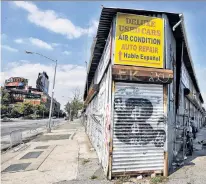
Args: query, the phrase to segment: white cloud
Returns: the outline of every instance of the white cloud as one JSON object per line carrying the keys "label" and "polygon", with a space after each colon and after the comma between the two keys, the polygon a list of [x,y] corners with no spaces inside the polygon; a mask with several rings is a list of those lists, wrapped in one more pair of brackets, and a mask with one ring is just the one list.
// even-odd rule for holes
{"label": "white cloud", "polygon": [[79,38],[80,36],[85,35],[91,35],[95,33],[97,29],[97,25],[98,25],[97,21],[92,21],[88,28],[82,28],[73,24],[70,20],[61,16],[54,11],[52,10],[42,10],[37,7],[34,3],[22,1],[16,1],[14,2],[13,2],[16,6],[25,10],[28,12],[28,20],[38,26],[42,27],[58,34],[60,34],[65,36],[69,39]]}
{"label": "white cloud", "polygon": [[68,48],[68,44],[58,43],[52,43],[50,44],[54,47],[61,47]]}
{"label": "white cloud", "polygon": [[3,86],[5,81],[5,76],[4,72],[0,72],[0,85]]}
{"label": "white cloud", "polygon": [[39,39],[30,37],[29,40],[32,44],[40,48],[51,50],[53,50],[53,47],[49,44]]}
{"label": "white cloud", "polygon": [[19,39],[16,39],[13,41],[19,44],[25,43],[23,42],[25,41],[21,38],[17,38]]}
{"label": "white cloud", "polygon": [[72,53],[69,51],[63,51],[62,53],[66,55],[70,55]]}
{"label": "white cloud", "polygon": [[1,41],[6,40],[7,39],[7,35],[5,33],[1,33]]}
{"label": "white cloud", "polygon": [[18,52],[18,50],[7,45],[1,45],[1,48],[11,52]]}
{"label": "white cloud", "polygon": [[60,43],[53,43],[51,44],[53,47],[57,47],[61,45]]}
{"label": "white cloud", "polygon": [[99,22],[96,20],[92,20],[90,24],[90,27],[88,29],[88,33],[90,36],[95,35],[96,35],[97,29]]}
{"label": "white cloud", "polygon": [[51,50],[53,50],[53,47],[56,47],[62,45],[59,43],[51,43],[51,44],[37,38],[29,37],[31,38],[18,38],[13,41],[19,44],[28,44],[32,43],[31,44],[40,48]]}
{"label": "white cloud", "polygon": [[[85,68],[81,66],[71,65],[72,64],[67,64],[65,65],[58,65],[57,70],[56,76],[55,91],[54,97],[61,103],[61,108],[64,108],[64,106],[68,101],[69,97],[72,97],[72,92],[77,86],[83,93],[83,87],[84,89],[86,75]],[[27,63],[20,61],[17,62],[14,62],[9,65],[1,75],[5,77],[2,78],[6,79],[12,76],[16,76],[23,77],[29,79],[29,85],[35,87],[36,87],[36,80],[39,72],[46,71],[49,77],[50,82],[49,87],[49,93],[51,96],[53,78],[54,72],[54,67],[53,65],[49,65],[37,63],[36,64],[32,63]]]}

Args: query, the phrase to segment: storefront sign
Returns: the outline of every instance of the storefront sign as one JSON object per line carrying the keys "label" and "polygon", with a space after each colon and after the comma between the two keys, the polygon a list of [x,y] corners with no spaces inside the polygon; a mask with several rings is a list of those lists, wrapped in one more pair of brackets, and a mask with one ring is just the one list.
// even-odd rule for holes
{"label": "storefront sign", "polygon": [[162,18],[153,17],[137,15],[130,14],[126,14],[118,13],[117,16],[116,28],[115,51],[115,59],[114,64],[130,65],[150,67],[159,68],[163,68],[164,54],[164,22]]}
{"label": "storefront sign", "polygon": [[24,78],[20,77],[12,77],[6,80],[5,81],[5,86],[21,86],[22,87],[27,85],[28,84],[28,80]]}
{"label": "storefront sign", "polygon": [[152,83],[163,84],[161,83],[167,84],[172,82],[173,78],[173,71],[171,70],[161,69],[147,68],[130,66],[114,65],[112,68],[112,75],[114,80],[125,81],[135,81]]}

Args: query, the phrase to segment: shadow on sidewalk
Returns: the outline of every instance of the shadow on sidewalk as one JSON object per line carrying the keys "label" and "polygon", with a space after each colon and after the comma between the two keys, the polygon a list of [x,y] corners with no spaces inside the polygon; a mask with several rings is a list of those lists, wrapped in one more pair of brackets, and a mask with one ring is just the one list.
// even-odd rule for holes
{"label": "shadow on sidewalk", "polygon": [[180,161],[185,163],[183,165],[178,167],[174,169],[171,169],[170,171],[170,175],[171,175],[178,171],[186,166],[195,166],[195,161],[194,163],[195,159],[196,159],[200,157],[205,157],[206,155],[206,146],[203,146],[205,145],[201,143],[205,142],[206,144],[206,127],[202,127],[198,132],[197,131],[196,138],[193,143],[194,150],[192,156],[187,156],[187,159],[183,161]]}

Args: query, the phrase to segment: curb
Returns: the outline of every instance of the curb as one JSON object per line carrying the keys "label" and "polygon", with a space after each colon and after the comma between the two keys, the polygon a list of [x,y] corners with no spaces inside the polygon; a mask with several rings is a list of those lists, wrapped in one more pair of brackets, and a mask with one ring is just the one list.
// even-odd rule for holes
{"label": "curb", "polygon": [[[46,127],[43,128],[44,127],[38,128],[35,130],[36,129],[26,130],[25,132],[22,132],[22,136],[23,134],[24,133],[24,137],[22,138],[22,142],[24,143],[28,142],[32,140],[39,135],[44,134],[44,133],[46,129]],[[16,147],[16,146],[20,144],[12,145],[14,146],[10,147],[10,144],[4,144],[2,145],[1,146],[1,152],[6,150],[10,148]],[[58,128],[60,126],[65,124],[67,122],[65,121],[62,122],[64,123],[58,124],[55,126],[53,126],[53,129]],[[30,132],[33,131],[38,132],[34,134],[33,134]]]}
{"label": "curb", "polygon": [[[26,143],[32,140],[39,135],[43,134],[43,132],[39,132],[39,133],[32,135],[28,137],[23,138],[22,141],[24,143]],[[1,146],[1,152],[7,150],[7,149],[15,147],[19,145],[20,144],[16,144],[11,147],[10,144],[8,144],[4,146]]]}

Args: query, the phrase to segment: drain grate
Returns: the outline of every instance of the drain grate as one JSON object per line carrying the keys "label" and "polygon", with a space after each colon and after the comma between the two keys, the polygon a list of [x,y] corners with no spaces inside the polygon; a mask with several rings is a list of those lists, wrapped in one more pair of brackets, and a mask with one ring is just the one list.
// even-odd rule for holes
{"label": "drain grate", "polygon": [[21,158],[19,159],[27,159],[34,158],[38,158],[43,151],[39,151],[37,152],[30,152],[25,155]]}
{"label": "drain grate", "polygon": [[34,149],[46,149],[50,146],[39,146]]}
{"label": "drain grate", "polygon": [[12,172],[23,171],[32,163],[23,163],[19,164],[13,164],[8,167],[4,170],[1,172]]}

